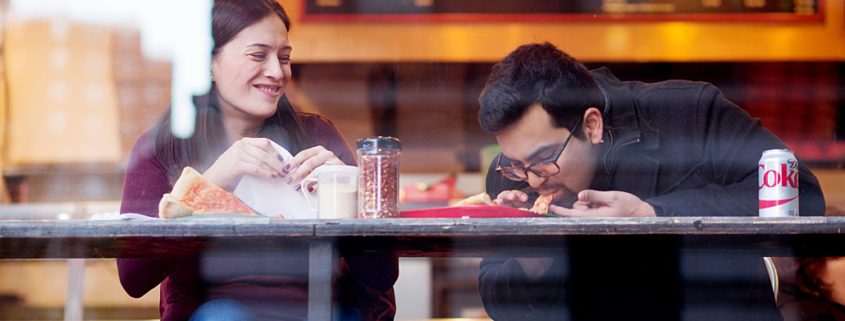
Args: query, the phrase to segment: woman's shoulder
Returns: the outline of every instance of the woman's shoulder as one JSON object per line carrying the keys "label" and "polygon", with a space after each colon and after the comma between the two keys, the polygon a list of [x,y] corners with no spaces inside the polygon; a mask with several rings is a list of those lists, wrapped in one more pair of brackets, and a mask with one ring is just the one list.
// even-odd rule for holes
{"label": "woman's shoulder", "polygon": [[152,153],[154,152],[156,133],[155,135],[156,130],[154,126],[145,130],[138,135],[134,143],[132,150],[134,155],[137,152],[145,154]]}
{"label": "woman's shoulder", "polygon": [[344,136],[334,124],[327,118],[320,115],[309,113],[300,113],[304,129],[310,138],[312,145],[320,145],[332,151],[340,157],[346,164],[354,164],[354,157]]}
{"label": "woman's shoulder", "polygon": [[317,136],[334,135],[339,131],[331,120],[319,114],[300,112],[299,116],[302,121],[303,128],[308,135],[312,137]]}
{"label": "woman's shoulder", "polygon": [[136,139],[130,152],[129,159],[129,164],[138,163],[153,163],[157,165],[159,162],[156,156],[156,145],[157,127],[154,126],[143,131]]}

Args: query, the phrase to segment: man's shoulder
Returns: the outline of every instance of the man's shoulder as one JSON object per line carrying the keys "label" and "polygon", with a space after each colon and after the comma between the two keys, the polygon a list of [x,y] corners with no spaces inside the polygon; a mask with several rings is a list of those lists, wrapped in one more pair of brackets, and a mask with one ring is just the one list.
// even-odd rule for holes
{"label": "man's shoulder", "polygon": [[713,98],[720,93],[719,89],[713,85],[707,82],[674,79],[651,83],[630,83],[628,88],[631,88],[632,98],[637,101],[639,106],[643,108],[657,107],[661,109],[666,108],[675,108],[686,109],[693,106],[706,106],[710,104]]}
{"label": "man's shoulder", "polygon": [[709,89],[715,90],[717,88],[709,82],[697,81],[678,79],[671,79],[650,83],[641,83],[642,88],[641,93],[650,93],[656,91],[701,91]]}
{"label": "man's shoulder", "polygon": [[590,71],[597,81],[606,84],[613,84],[626,87],[632,91],[635,96],[639,96],[655,94],[659,94],[668,91],[693,91],[718,90],[714,85],[708,82],[679,79],[671,79],[653,82],[640,81],[634,80],[620,80],[608,67],[601,67]]}

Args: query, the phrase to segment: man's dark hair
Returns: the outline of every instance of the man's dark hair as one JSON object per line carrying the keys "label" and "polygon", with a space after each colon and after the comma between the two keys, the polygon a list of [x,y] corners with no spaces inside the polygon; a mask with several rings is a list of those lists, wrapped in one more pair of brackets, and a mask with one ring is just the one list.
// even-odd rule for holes
{"label": "man's dark hair", "polygon": [[[595,80],[585,66],[547,41],[541,44],[529,44],[520,46],[501,61],[495,65],[479,98],[480,107],[479,120],[482,129],[489,133],[497,133],[515,123],[533,103],[538,103],[554,118],[554,126],[572,129],[588,107],[604,107],[604,97]],[[583,134],[576,132],[575,137],[583,138]]]}

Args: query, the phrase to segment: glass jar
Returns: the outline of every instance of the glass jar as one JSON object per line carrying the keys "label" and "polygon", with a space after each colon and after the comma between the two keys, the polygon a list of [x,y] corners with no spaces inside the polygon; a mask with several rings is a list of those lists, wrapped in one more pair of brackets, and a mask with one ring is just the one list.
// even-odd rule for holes
{"label": "glass jar", "polygon": [[396,137],[378,137],[361,139],[357,141],[357,157],[359,169],[358,194],[358,218],[385,218],[398,216],[399,211],[398,200],[399,161],[401,149],[401,142]]}

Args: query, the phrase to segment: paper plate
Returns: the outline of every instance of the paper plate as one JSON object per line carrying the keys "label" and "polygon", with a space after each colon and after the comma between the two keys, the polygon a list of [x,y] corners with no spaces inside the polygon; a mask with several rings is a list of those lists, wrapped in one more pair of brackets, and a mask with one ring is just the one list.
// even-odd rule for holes
{"label": "paper plate", "polygon": [[532,217],[549,217],[546,215],[542,215],[527,211],[504,206],[454,206],[452,207],[443,207],[420,209],[401,211],[399,215],[400,218],[509,218]]}

